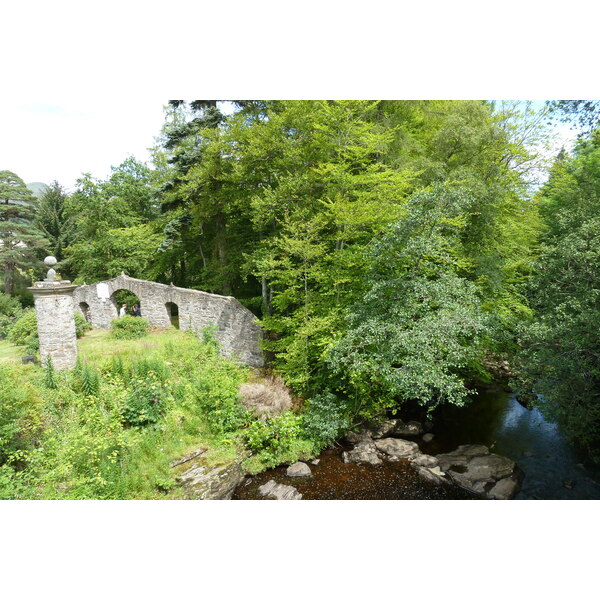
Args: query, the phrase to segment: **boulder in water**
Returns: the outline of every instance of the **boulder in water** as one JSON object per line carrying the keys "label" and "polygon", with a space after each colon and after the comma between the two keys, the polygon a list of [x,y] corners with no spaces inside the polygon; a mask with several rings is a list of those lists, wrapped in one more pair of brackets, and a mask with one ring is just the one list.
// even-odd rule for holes
{"label": "boulder in water", "polygon": [[377,450],[373,442],[360,442],[351,450],[343,453],[343,459],[345,463],[350,463],[378,465],[383,462],[377,453]]}
{"label": "boulder in water", "polygon": [[394,432],[397,426],[398,420],[396,419],[390,419],[377,424],[369,425],[369,431],[373,439],[380,439],[390,435]]}
{"label": "boulder in water", "polygon": [[258,488],[259,492],[262,496],[278,500],[299,500],[302,498],[302,494],[297,491],[294,487],[275,482],[274,480],[271,480]]}
{"label": "boulder in water", "polygon": [[390,456],[397,458],[415,458],[421,454],[418,444],[414,442],[401,439],[391,438],[381,439],[374,442],[375,447],[382,452]]}
{"label": "boulder in water", "polygon": [[456,484],[483,497],[493,499],[511,499],[517,494],[522,477],[522,473],[515,462],[506,457],[495,454],[490,454],[488,447],[481,445],[463,445],[452,452],[438,455],[439,466]]}
{"label": "boulder in water", "polygon": [[312,473],[309,466],[302,462],[298,461],[288,467],[286,471],[286,475],[290,477],[311,477]]}
{"label": "boulder in water", "polygon": [[394,430],[394,435],[402,437],[417,437],[423,434],[423,426],[419,422],[415,421],[410,421],[406,423],[398,418],[396,426]]}

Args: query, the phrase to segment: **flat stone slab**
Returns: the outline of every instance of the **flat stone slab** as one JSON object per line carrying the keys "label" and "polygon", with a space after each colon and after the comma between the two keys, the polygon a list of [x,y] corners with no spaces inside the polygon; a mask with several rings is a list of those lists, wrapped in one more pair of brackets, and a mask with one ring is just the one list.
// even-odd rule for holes
{"label": "flat stone slab", "polygon": [[429,468],[438,467],[438,459],[432,455],[421,454],[412,460],[411,463],[416,466],[420,466]]}
{"label": "flat stone slab", "polygon": [[489,499],[512,499],[517,493],[520,486],[521,472],[515,462],[506,457],[495,454],[490,454],[487,446],[477,445],[463,445],[452,452],[438,455],[439,466],[457,485]]}
{"label": "flat stone slab", "polygon": [[243,479],[242,469],[237,462],[233,462],[209,466],[204,462],[203,457],[199,456],[183,463],[183,468],[180,464],[176,469],[185,469],[176,479],[183,485],[187,499],[208,500],[230,500],[236,487]]}
{"label": "flat stone slab", "polygon": [[421,452],[417,443],[401,439],[391,438],[385,438],[387,439],[377,440],[374,443],[377,449],[386,454],[392,456],[399,458],[415,458],[422,453]]}
{"label": "flat stone slab", "polygon": [[278,500],[299,500],[302,498],[302,494],[297,491],[294,487],[275,482],[274,480],[271,480],[257,489],[262,496]]}
{"label": "flat stone slab", "polygon": [[290,477],[311,477],[312,473],[309,466],[302,462],[296,462],[288,467],[286,471],[286,475]]}

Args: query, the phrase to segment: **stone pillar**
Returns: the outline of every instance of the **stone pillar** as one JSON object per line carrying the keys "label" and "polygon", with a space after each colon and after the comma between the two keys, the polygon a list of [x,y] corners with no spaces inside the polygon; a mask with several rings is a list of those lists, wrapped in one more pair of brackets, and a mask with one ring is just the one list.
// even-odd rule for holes
{"label": "stone pillar", "polygon": [[[33,293],[36,312],[40,351],[41,366],[46,366],[47,356],[51,357],[54,368],[60,370],[74,367],[77,357],[77,346],[74,316],[73,293],[77,286],[72,284],[68,281],[54,281],[53,274],[50,269],[47,280],[34,283],[33,287],[27,288]],[[50,264],[47,258],[45,264]]]}

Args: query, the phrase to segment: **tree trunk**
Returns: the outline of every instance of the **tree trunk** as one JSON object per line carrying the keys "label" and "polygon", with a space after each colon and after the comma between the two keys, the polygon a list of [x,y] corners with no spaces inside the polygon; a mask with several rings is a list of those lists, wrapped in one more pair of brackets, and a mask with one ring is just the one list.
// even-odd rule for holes
{"label": "tree trunk", "polygon": [[222,212],[218,212],[215,218],[216,231],[215,238],[215,247],[217,259],[223,279],[221,284],[222,294],[225,295],[231,295],[232,293],[231,283],[228,279],[227,270],[227,253],[225,231],[225,218]]}
{"label": "tree trunk", "polygon": [[5,294],[12,295],[14,288],[13,283],[14,269],[14,265],[10,263],[5,265],[4,284]]}

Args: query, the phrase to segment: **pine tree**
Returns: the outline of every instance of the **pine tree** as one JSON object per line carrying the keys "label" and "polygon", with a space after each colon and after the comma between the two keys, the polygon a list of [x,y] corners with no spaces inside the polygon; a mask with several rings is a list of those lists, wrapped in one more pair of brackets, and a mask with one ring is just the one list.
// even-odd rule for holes
{"label": "pine tree", "polygon": [[55,180],[45,192],[40,199],[37,214],[37,222],[40,229],[48,238],[50,242],[50,251],[60,262],[64,257],[64,249],[68,246],[74,235],[74,230],[75,226],[73,217],[67,215],[65,209],[65,203],[67,199],[67,195],[61,185]]}
{"label": "pine tree", "polygon": [[35,253],[36,248],[45,246],[47,242],[34,223],[36,201],[21,179],[14,172],[6,171],[0,171],[0,264],[3,268],[5,293],[9,295],[13,294],[15,272],[20,268],[30,268],[38,263]]}

